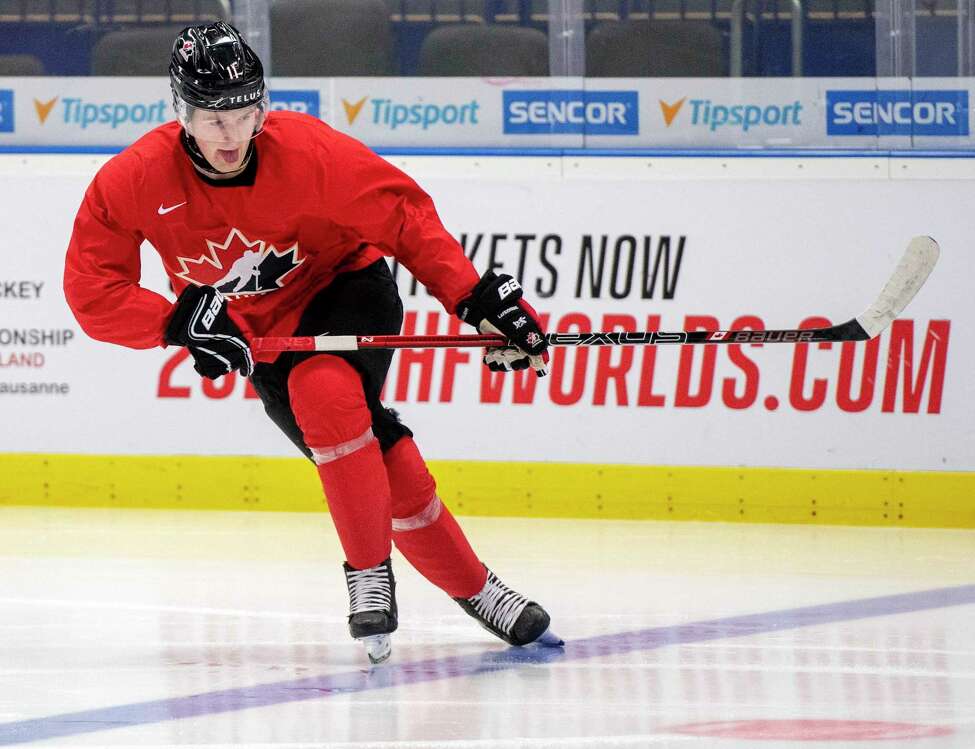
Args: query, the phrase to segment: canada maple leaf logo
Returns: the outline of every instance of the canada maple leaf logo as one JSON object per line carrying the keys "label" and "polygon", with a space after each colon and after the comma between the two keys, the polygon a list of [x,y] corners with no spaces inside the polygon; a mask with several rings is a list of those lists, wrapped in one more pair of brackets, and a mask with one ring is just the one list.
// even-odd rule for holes
{"label": "canada maple leaf logo", "polygon": [[286,249],[280,250],[262,240],[250,241],[238,228],[232,228],[222,243],[206,239],[207,252],[195,258],[176,256],[181,270],[174,275],[198,286],[211,286],[230,297],[261,294],[281,288],[286,283],[285,278],[302,264],[305,258],[300,257],[297,241]]}

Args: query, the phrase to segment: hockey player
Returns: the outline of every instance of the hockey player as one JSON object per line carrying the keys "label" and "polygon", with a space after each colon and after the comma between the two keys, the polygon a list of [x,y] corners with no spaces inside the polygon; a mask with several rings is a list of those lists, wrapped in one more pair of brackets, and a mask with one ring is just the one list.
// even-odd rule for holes
{"label": "hockey player", "polygon": [[[444,229],[429,197],[407,176],[355,141],[310,115],[270,111],[261,62],[232,26],[219,22],[184,29],[176,38],[169,70],[177,120],[158,127],[106,163],[89,186],[76,219],[66,258],[63,290],[81,327],[93,338],[135,348],[186,346],[200,375],[214,379],[235,370],[249,377],[269,416],[316,466],[344,552],[352,637],[364,641],[373,663],[389,657],[389,634],[397,628],[395,585],[390,559],[392,541],[420,573],[451,596],[484,627],[511,645],[560,642],[548,633],[549,616],[541,606],[504,585],[475,555],[457,522],[442,502],[410,430],[378,399],[393,355],[388,351],[263,354],[254,362],[247,341],[254,336],[399,333],[403,307],[384,256],[395,257],[438,298],[445,308],[483,332],[501,332],[513,345],[486,351],[485,364],[495,370],[530,368],[544,375],[548,357],[538,318],[512,277],[490,273],[480,278],[456,241]],[[178,298],[175,304],[140,285],[140,244],[147,239],[159,254]]]}

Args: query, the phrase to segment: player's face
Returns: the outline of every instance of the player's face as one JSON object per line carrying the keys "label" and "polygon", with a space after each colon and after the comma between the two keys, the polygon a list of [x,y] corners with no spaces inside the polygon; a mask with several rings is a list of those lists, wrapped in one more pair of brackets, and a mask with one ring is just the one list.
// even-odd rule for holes
{"label": "player's face", "polygon": [[255,105],[235,110],[219,111],[196,110],[193,114],[187,130],[194,138],[200,150],[209,163],[219,172],[234,172],[242,167],[250,139],[260,130],[263,123],[263,107]]}

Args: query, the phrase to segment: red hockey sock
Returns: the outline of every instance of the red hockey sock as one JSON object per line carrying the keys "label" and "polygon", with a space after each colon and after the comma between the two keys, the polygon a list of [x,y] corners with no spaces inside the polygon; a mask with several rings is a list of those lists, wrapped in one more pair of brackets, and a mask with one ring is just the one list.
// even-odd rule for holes
{"label": "red hockey sock", "polygon": [[348,562],[355,569],[365,569],[377,565],[391,554],[391,494],[381,451],[372,431],[371,417],[362,388],[360,376],[350,364],[335,356],[323,355],[311,358],[296,366],[289,377],[289,394],[296,420],[316,462],[333,521]]}
{"label": "red hockey sock", "polygon": [[458,523],[436,494],[436,484],[412,439],[404,436],[383,457],[388,475],[393,505],[392,535],[397,547],[416,569],[431,582],[453,597],[470,597],[480,592],[486,581],[486,570],[473,551]]}

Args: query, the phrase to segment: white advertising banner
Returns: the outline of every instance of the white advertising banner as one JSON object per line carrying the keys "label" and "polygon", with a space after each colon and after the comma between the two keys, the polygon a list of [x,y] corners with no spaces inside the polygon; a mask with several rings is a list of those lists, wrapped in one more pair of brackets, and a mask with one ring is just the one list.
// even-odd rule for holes
{"label": "white advertising banner", "polygon": [[148,131],[174,118],[168,82],[165,78],[115,78],[83,77],[65,78],[32,77],[28,78],[0,78],[0,95],[5,94],[9,101],[11,116],[0,127],[0,144],[14,145],[115,146],[129,144]]}
{"label": "white advertising banner", "polygon": [[[974,79],[766,78],[762,79],[380,78],[279,78],[271,81],[272,108],[307,112],[377,148],[631,149],[636,148],[841,148],[876,149],[973,147],[970,101],[975,90]],[[166,78],[0,78],[0,146],[122,147],[174,116]]]}
{"label": "white advertising banner", "polygon": [[[159,125],[175,119],[168,78],[145,77],[35,77],[31,78],[0,78],[0,145],[15,146],[124,147]],[[272,108],[300,111],[326,120],[330,118],[330,83],[325,79],[286,78],[277,80],[272,95]]]}
{"label": "white advertising banner", "polygon": [[[573,348],[555,350],[550,377],[488,373],[475,350],[404,351],[396,354],[385,391],[385,401],[402,413],[429,458],[644,464],[975,470],[975,316],[971,302],[975,263],[968,224],[970,180],[740,180],[532,179],[528,165],[516,177],[473,180],[412,172],[435,198],[443,219],[481,272],[490,268],[516,276],[552,331],[779,328],[844,322],[870,304],[913,235],[931,234],[943,245],[941,262],[901,319],[875,341],[855,344]],[[0,265],[0,451],[148,454],[295,454],[240,377],[201,382],[181,349],[135,351],[89,340],[75,323],[60,291],[62,263],[75,212],[94,169],[90,160],[76,157],[75,168],[5,171],[0,186],[6,242]],[[404,333],[456,333],[461,327],[400,269],[396,269],[407,311]],[[168,287],[152,247],[143,248],[143,284],[165,293]]]}
{"label": "white advertising banner", "polygon": [[[470,148],[475,147],[514,148],[583,148],[586,111],[577,105],[573,111],[577,122],[568,122],[561,130],[550,125],[546,108],[553,99],[564,98],[565,119],[572,119],[571,101],[581,101],[582,80],[541,78],[535,79],[487,79],[465,78],[408,79],[386,78],[333,78],[334,115],[329,124],[373,146],[380,147]],[[504,100],[516,91],[525,98],[515,116],[508,117]],[[532,121],[528,108],[533,101],[543,108],[540,125]],[[622,112],[619,117],[624,120],[628,113]],[[635,120],[634,110],[629,116]]]}

